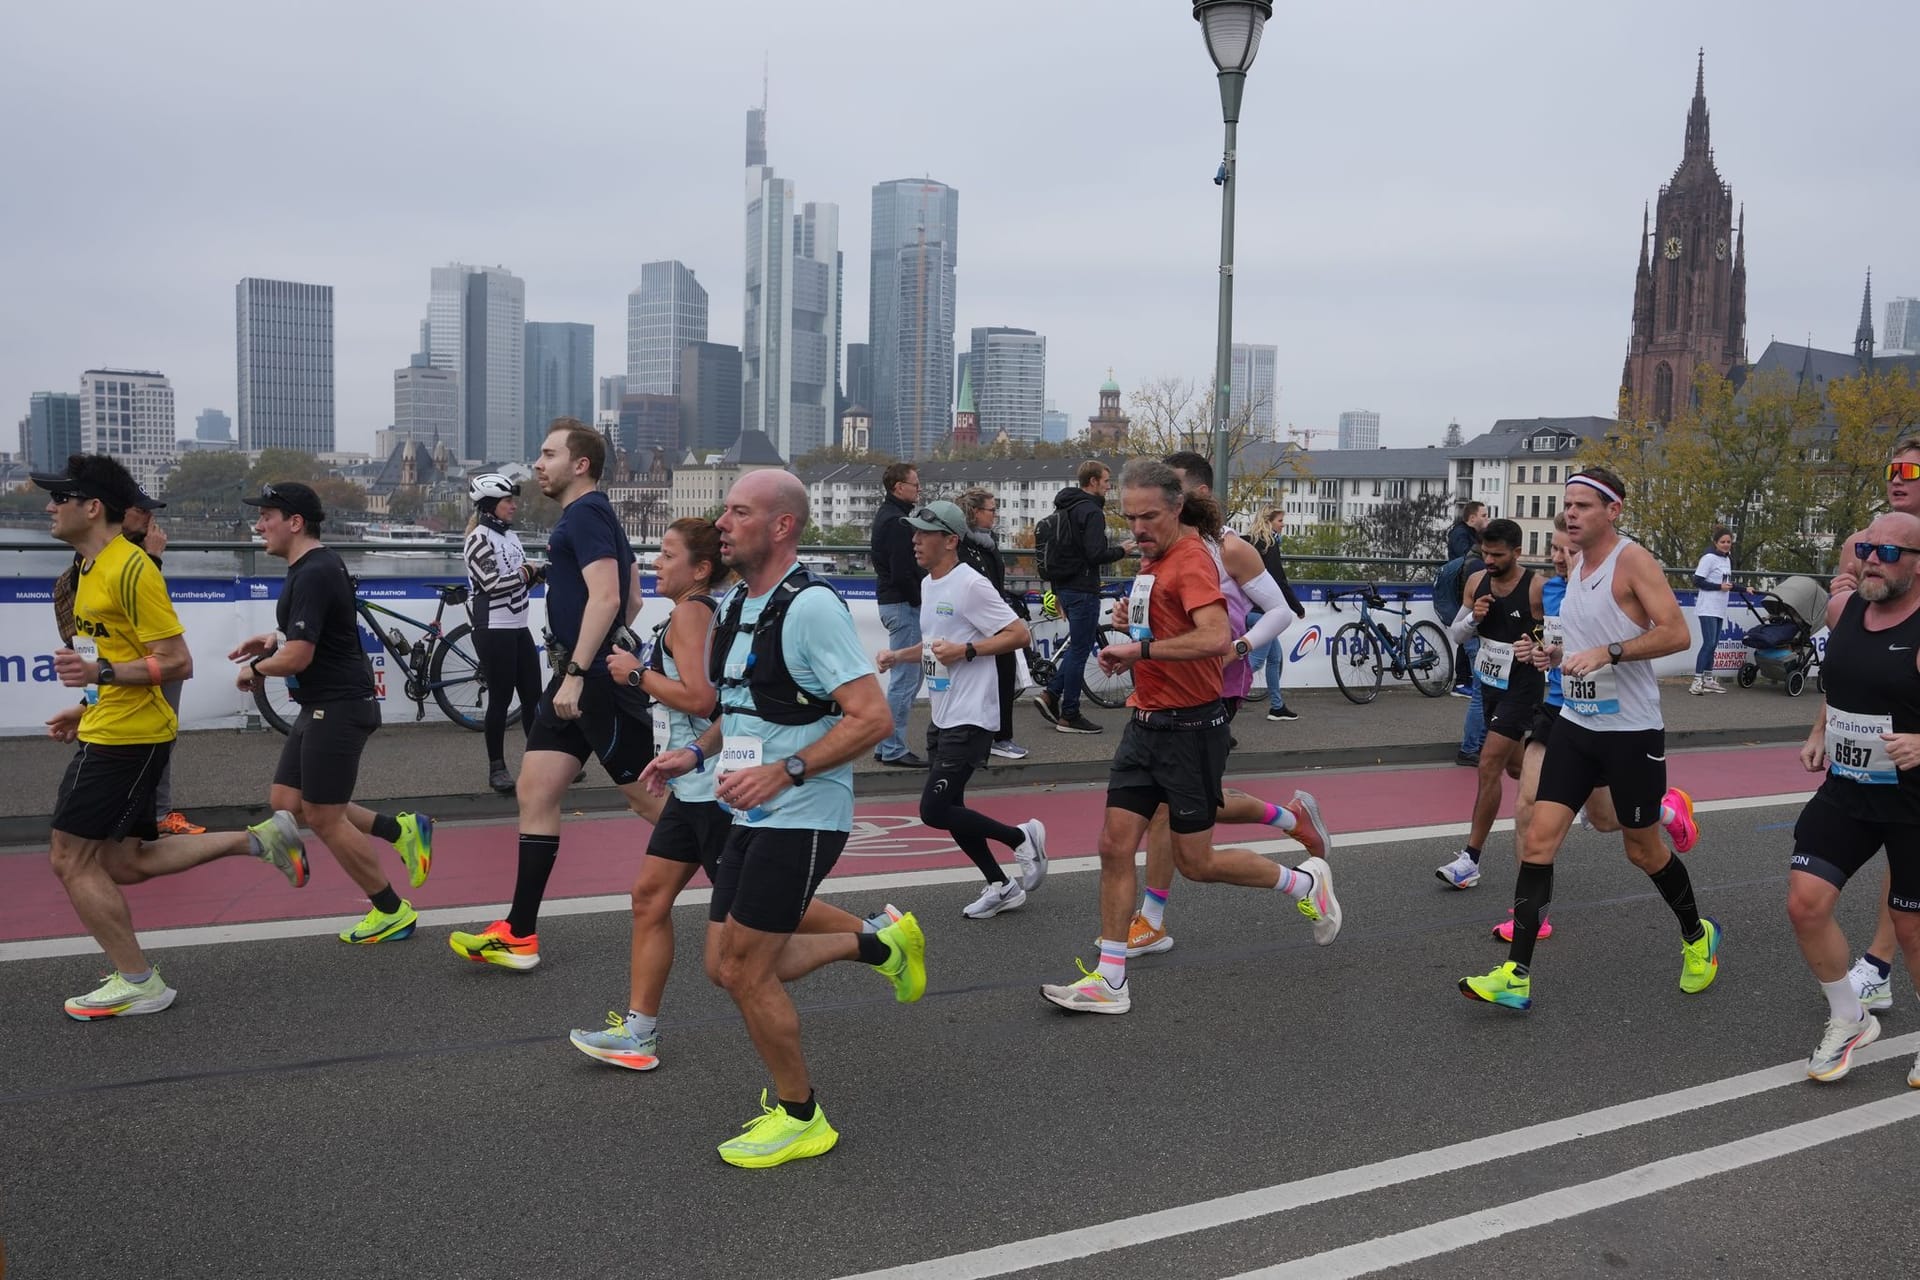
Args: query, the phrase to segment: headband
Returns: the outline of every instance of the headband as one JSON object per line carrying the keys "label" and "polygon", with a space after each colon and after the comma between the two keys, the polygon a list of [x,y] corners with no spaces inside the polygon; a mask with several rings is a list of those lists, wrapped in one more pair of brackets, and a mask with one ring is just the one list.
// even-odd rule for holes
{"label": "headband", "polygon": [[1569,478],[1568,483],[1578,483],[1586,485],[1594,489],[1606,497],[1610,502],[1623,503],[1623,498],[1605,483],[1584,473],[1580,473]]}

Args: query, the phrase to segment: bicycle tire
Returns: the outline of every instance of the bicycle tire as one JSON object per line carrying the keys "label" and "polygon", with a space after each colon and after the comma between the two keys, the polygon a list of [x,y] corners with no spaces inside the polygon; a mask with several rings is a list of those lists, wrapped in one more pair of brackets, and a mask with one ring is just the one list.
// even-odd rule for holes
{"label": "bicycle tire", "polygon": [[1453,646],[1441,628],[1433,622],[1421,621],[1413,625],[1408,634],[1408,652],[1406,658],[1409,677],[1419,693],[1431,698],[1443,697],[1449,693],[1453,674]]}
{"label": "bicycle tire", "polygon": [[1382,656],[1377,640],[1370,628],[1357,620],[1343,625],[1334,635],[1331,656],[1334,678],[1341,692],[1351,702],[1362,705],[1370,703],[1377,697],[1384,675]]}
{"label": "bicycle tire", "polygon": [[[430,682],[434,699],[448,719],[457,725],[475,732],[483,731],[488,694],[484,673],[470,638],[471,625],[463,623],[446,632],[436,646],[430,666]],[[509,703],[508,722],[512,723],[518,712],[517,691]]]}
{"label": "bicycle tire", "polygon": [[264,677],[256,679],[253,689],[254,701],[263,721],[271,728],[282,735],[289,734],[292,722],[299,713],[298,704],[293,700],[283,677]]}
{"label": "bicycle tire", "polygon": [[1105,709],[1117,709],[1125,706],[1134,689],[1134,677],[1131,668],[1112,676],[1101,670],[1098,661],[1099,651],[1107,646],[1130,643],[1131,639],[1127,632],[1113,626],[1102,626],[1096,633],[1093,652],[1088,657],[1084,671],[1083,692],[1088,700]]}

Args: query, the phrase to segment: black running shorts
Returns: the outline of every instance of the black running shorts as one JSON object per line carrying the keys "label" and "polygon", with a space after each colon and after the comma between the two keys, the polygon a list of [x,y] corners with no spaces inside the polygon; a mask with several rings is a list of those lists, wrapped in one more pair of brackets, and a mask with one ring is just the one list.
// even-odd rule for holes
{"label": "black running shorts", "polygon": [[353,797],[359,766],[366,742],[382,723],[378,702],[368,699],[303,705],[287,736],[273,778],[274,785],[292,788],[300,793],[303,803],[321,805],[347,804]]}
{"label": "black running shorts", "polygon": [[1563,718],[1555,728],[1542,765],[1536,801],[1557,803],[1577,811],[1596,788],[1609,787],[1621,825],[1632,830],[1654,826],[1660,821],[1660,809],[1667,787],[1664,730],[1597,731]]}
{"label": "black running shorts", "polygon": [[651,717],[623,708],[611,677],[591,672],[583,678],[578,719],[564,721],[553,712],[553,697],[564,676],[556,676],[547,686],[527,742],[527,751],[553,751],[565,753],[584,763],[589,755],[596,755],[616,785],[624,786],[636,781],[653,757]]}
{"label": "black running shorts", "polygon": [[1537,685],[1530,688],[1499,690],[1482,684],[1482,695],[1485,727],[1488,732],[1516,741],[1524,739],[1536,720],[1540,706],[1540,691]]}
{"label": "black running shorts", "polygon": [[646,850],[647,855],[687,864],[697,864],[705,871],[710,881],[716,879],[719,858],[731,829],[732,815],[715,802],[685,802],[670,794],[655,825]]}
{"label": "black running shorts", "polygon": [[1536,708],[1534,718],[1527,730],[1527,741],[1545,747],[1550,741],[1554,731],[1561,718],[1561,706],[1557,704],[1543,704]]}
{"label": "black running shorts", "polygon": [[735,823],[728,835],[714,880],[708,918],[715,924],[730,918],[746,927],[764,932],[790,934],[796,931],[819,885],[830,872],[848,841],[849,832],[751,827]]}
{"label": "black running shorts", "polygon": [[53,831],[86,840],[115,841],[131,837],[147,840],[157,839],[154,790],[169,760],[172,742],[126,746],[82,743],[73,755],[59,785],[55,809],[50,826]]}
{"label": "black running shorts", "polygon": [[1231,733],[1226,723],[1202,729],[1153,729],[1133,718],[1126,724],[1110,769],[1106,806],[1122,809],[1150,819],[1160,804],[1168,806],[1170,830],[1180,835],[1211,831],[1224,798],[1222,788]]}
{"label": "black running shorts", "polygon": [[1824,786],[1806,805],[1795,826],[1791,870],[1807,872],[1841,889],[1882,848],[1886,849],[1891,880],[1888,904],[1897,911],[1920,912],[1920,824],[1881,821],[1856,814],[1832,797]]}
{"label": "black running shorts", "polygon": [[927,737],[927,758],[931,767],[955,770],[964,767],[978,768],[988,764],[991,746],[996,736],[994,732],[977,726],[963,725],[944,728],[929,725]]}

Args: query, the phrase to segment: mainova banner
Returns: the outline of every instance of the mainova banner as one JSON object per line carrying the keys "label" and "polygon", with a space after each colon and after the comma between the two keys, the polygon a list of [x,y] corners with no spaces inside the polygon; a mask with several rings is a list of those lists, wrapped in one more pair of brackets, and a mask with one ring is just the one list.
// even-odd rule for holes
{"label": "mainova banner", "polygon": [[[195,676],[184,687],[180,719],[186,729],[241,728],[257,721],[253,700],[234,686],[235,669],[225,656],[245,638],[274,628],[281,577],[236,579],[182,578],[168,582],[194,658]],[[58,643],[51,602],[52,579],[0,578],[0,735],[44,733],[44,720],[77,698],[54,677],[53,652]],[[1298,584],[1297,593],[1308,612],[1282,635],[1285,688],[1333,686],[1332,661],[1338,629],[1358,616],[1352,598],[1329,603],[1326,593],[1342,591],[1340,584]],[[383,626],[401,631],[409,643],[434,616],[438,603],[433,587],[455,578],[361,578],[360,596],[415,622],[383,618]],[[887,643],[870,578],[831,578],[848,605],[866,649],[877,654]],[[389,723],[412,719],[415,709],[399,688],[398,672],[389,687],[389,658],[362,622],[362,642],[371,657]],[[651,577],[642,580],[646,598],[635,629],[645,637],[668,613],[668,603],[654,596]],[[1050,656],[1067,641],[1064,620],[1034,621],[1035,647]],[[1693,671],[1693,648],[1657,663],[1661,675],[1683,675]],[[1428,588],[1408,588],[1413,620],[1434,618]],[[1729,619],[1717,668],[1743,634],[1739,620]],[[448,629],[466,620],[464,607],[450,607],[441,620]],[[544,599],[537,594],[531,605],[536,636],[544,620]],[[1401,620],[1376,610],[1375,618],[1397,634]],[[1690,593],[1682,598],[1697,646]],[[1255,672],[1255,689],[1264,688],[1264,672]],[[438,709],[429,700],[427,717],[439,717]],[[1118,595],[1126,584],[1114,582],[1108,592]],[[1823,647],[1824,631],[1814,638]]]}

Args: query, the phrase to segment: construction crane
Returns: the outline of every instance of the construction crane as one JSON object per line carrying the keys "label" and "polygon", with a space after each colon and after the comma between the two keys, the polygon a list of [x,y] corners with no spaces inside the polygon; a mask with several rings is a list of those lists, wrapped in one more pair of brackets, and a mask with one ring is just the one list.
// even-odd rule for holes
{"label": "construction crane", "polygon": [[1310,450],[1312,446],[1312,438],[1325,435],[1338,435],[1334,429],[1322,428],[1302,428],[1290,424],[1286,429],[1287,435],[1295,441],[1301,448]]}

